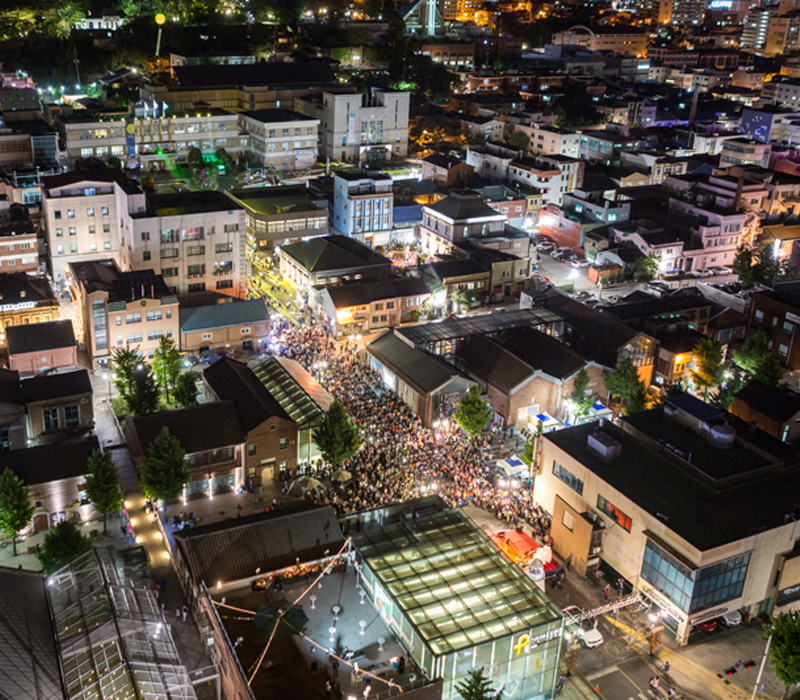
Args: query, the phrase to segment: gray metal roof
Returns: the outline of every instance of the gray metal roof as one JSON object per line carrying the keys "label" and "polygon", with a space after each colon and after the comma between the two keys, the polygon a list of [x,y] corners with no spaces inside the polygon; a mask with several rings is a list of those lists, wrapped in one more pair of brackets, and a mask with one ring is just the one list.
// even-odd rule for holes
{"label": "gray metal roof", "polygon": [[252,299],[223,304],[213,304],[196,307],[181,308],[179,312],[181,333],[183,333],[268,321],[269,317],[263,299]]}
{"label": "gray metal roof", "polygon": [[223,528],[188,530],[174,533],[186,555],[194,577],[203,580],[210,586],[218,581],[229,582],[253,576],[258,568],[265,573],[294,565],[297,559],[303,562],[324,558],[326,550],[332,556],[345,544],[342,531],[332,508],[325,506],[283,516],[268,517],[258,522],[231,521]]}

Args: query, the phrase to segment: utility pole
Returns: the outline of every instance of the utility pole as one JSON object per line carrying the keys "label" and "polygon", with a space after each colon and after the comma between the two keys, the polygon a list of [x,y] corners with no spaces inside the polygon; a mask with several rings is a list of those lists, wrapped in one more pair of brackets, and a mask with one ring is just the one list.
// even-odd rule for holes
{"label": "utility pole", "polygon": [[74,59],[73,61],[75,65],[76,73],[76,85],[80,86],[81,82],[80,78],[79,65],[80,61],[77,56],[77,49],[74,45],[73,49],[74,51]]}
{"label": "utility pole", "polygon": [[755,700],[761,681],[766,662],[768,657],[770,645],[771,645],[772,636],[771,634],[768,638],[757,677],[751,698],[751,700]]}

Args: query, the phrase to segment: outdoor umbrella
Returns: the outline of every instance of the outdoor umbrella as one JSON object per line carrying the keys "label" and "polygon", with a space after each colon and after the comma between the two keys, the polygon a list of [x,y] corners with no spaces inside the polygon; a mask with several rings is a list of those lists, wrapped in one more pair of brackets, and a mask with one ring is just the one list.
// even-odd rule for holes
{"label": "outdoor umbrella", "polygon": [[304,490],[310,490],[318,488],[323,484],[316,479],[312,477],[304,477],[295,481],[295,485],[299,487]]}
{"label": "outdoor umbrella", "polygon": [[352,478],[352,474],[345,470],[338,470],[333,473],[332,478],[333,481],[343,482],[347,482]]}
{"label": "outdoor umbrella", "polygon": [[275,629],[274,637],[277,639],[297,634],[303,629],[309,619],[304,612],[301,605],[290,605],[286,600],[264,604],[259,608],[254,618],[258,632],[265,635],[271,635]]}

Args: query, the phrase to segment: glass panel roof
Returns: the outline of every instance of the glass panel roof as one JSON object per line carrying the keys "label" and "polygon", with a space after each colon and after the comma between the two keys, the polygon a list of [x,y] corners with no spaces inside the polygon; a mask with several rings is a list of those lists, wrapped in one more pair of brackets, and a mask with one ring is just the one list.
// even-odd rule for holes
{"label": "glass panel roof", "polygon": [[459,510],[439,510],[408,520],[375,525],[353,535],[353,542],[362,558],[435,654],[444,654],[559,620],[562,614],[520,569],[514,565]]}

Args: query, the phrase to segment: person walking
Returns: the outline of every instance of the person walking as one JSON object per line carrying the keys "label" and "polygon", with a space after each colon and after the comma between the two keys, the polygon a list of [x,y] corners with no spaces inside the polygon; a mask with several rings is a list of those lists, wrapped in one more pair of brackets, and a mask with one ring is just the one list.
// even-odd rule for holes
{"label": "person walking", "polygon": [[184,604],[182,608],[182,618],[184,622],[188,619],[187,618],[189,612],[189,608],[187,604]]}
{"label": "person walking", "polygon": [[604,593],[604,598],[607,603],[609,599],[610,590],[610,587],[608,584],[605,586]]}
{"label": "person walking", "polygon": [[572,558],[572,554],[569,554],[566,560],[565,565],[568,573],[571,569]]}
{"label": "person walking", "polygon": [[563,674],[559,675],[556,688],[556,693],[560,692],[563,688],[566,680],[565,676]]}
{"label": "person walking", "polygon": [[331,700],[331,694],[332,688],[330,680],[326,679],[325,684],[325,700]]}
{"label": "person walking", "polygon": [[176,607],[175,612],[176,621],[180,621],[181,617],[181,609],[180,607]]}

